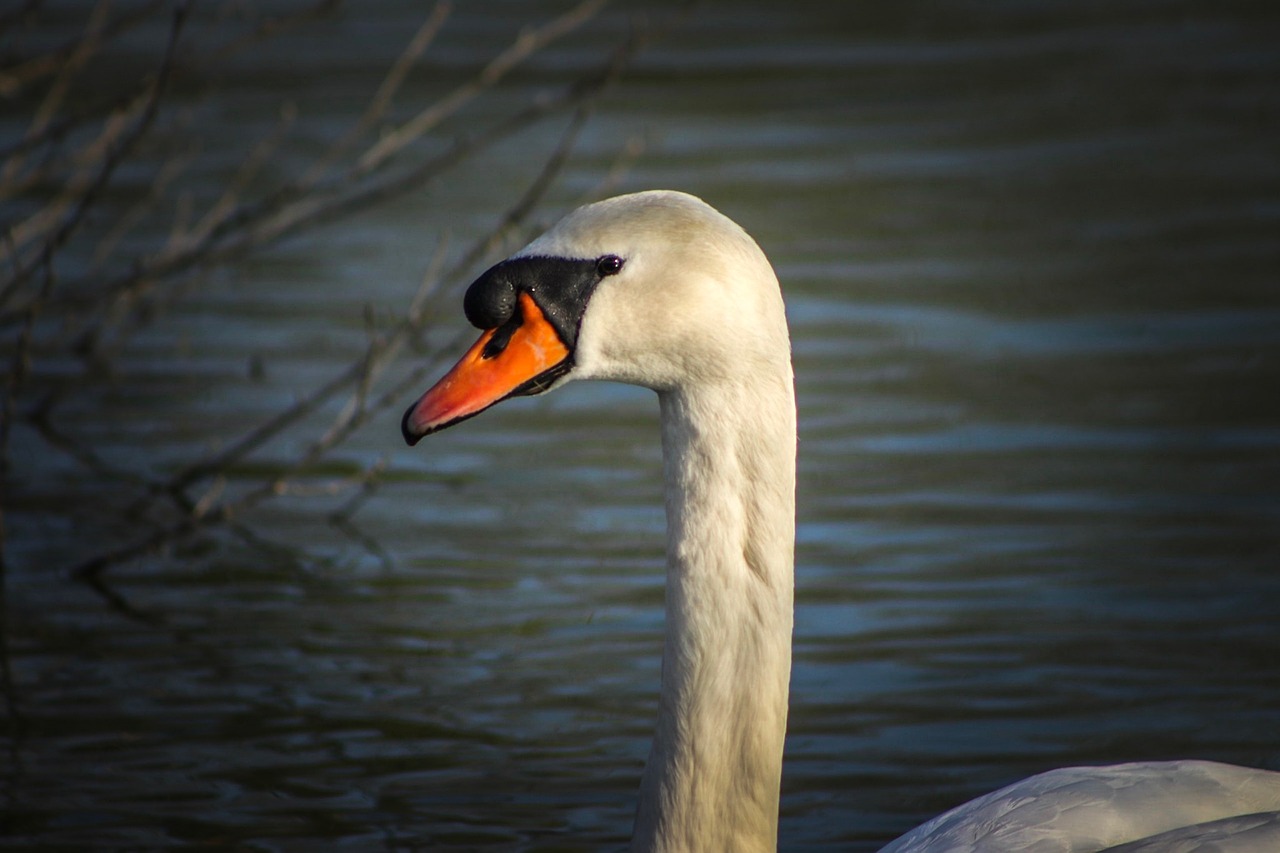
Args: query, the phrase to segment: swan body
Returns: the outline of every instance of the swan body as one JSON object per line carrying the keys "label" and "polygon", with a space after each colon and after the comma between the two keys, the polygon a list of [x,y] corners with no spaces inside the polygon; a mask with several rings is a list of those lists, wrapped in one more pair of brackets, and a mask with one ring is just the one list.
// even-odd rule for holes
{"label": "swan body", "polygon": [[[507,397],[540,393],[575,379],[603,379],[655,389],[660,403],[667,525],[666,617],[659,716],[641,784],[632,850],[668,853],[745,853],[776,850],[779,792],[791,662],[796,416],[789,338],[778,280],[759,246],[736,224],[700,200],[684,193],[651,190],[580,207],[517,254],[486,271],[467,291],[464,311],[483,334],[453,369],[406,411],[401,427],[408,443],[473,416]],[[885,848],[885,853],[961,851],[1098,851],[1129,843],[1129,852],[1227,850],[1261,838],[1271,851],[1280,826],[1280,774],[1204,762],[1174,762],[1051,771],[997,791],[935,818]],[[1206,824],[1201,836],[1180,828],[1190,823]]]}
{"label": "swan body", "polygon": [[883,848],[882,853],[994,853],[998,851],[1033,851],[1048,853],[1095,851],[1164,853],[1221,850],[1236,853],[1275,853],[1280,850],[1280,775],[1208,761],[1171,761],[1057,769],[1042,773],[973,800],[932,819]]}

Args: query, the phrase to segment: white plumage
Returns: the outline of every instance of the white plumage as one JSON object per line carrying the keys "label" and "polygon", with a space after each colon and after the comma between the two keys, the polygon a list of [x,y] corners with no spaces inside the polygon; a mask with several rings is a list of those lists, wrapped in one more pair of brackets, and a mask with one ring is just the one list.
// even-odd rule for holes
{"label": "white plumage", "polygon": [[[1280,775],[1208,761],[1174,761],[1056,769],[1021,781],[971,801],[926,822],[884,848],[881,853],[994,853],[998,851],[1035,851],[1039,853],[1080,853],[1117,850],[1167,853],[1218,850],[1246,853],[1280,851]],[[1249,819],[1233,823],[1241,815]]]}
{"label": "white plumage", "polygon": [[[671,853],[745,853],[774,850],[791,657],[796,419],[788,332],[777,278],[759,247],[740,227],[701,201],[683,193],[647,191],[579,208],[516,256],[529,258],[590,259],[611,255],[626,261],[619,272],[600,279],[583,311],[570,371],[554,383],[586,378],[620,381],[653,388],[660,399],[667,521],[667,611],[658,724],[641,788],[632,850]],[[1280,851],[1280,774],[1207,762],[1188,761],[1055,770],[1033,777],[946,812],[892,843],[882,853],[978,853],[982,851],[1174,853]],[[412,440],[433,426],[411,410],[405,433]]]}

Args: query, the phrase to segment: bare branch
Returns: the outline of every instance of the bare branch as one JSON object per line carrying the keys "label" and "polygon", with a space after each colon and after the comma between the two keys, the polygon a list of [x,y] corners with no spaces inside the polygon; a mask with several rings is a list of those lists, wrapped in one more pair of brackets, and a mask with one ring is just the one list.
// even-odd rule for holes
{"label": "bare branch", "polygon": [[[10,430],[13,423],[14,403],[30,369],[29,358],[32,332],[38,313],[54,284],[54,275],[51,256],[46,255],[44,266],[45,273],[40,293],[37,298],[31,301],[26,312],[26,318],[15,344],[10,367],[0,401],[0,475],[7,474],[11,467],[9,452]],[[0,553],[4,541],[0,539]]]}
{"label": "bare branch", "polygon": [[304,186],[311,186],[366,133],[380,120],[389,108],[392,100],[412,67],[436,37],[450,13],[452,8],[451,4],[442,0],[436,5],[401,55],[391,68],[360,119],[309,169],[300,183]]}
{"label": "bare branch", "polygon": [[[372,417],[402,399],[410,389],[421,384],[429,371],[438,368],[432,359],[406,374],[368,405],[347,406],[331,427],[272,479],[228,501],[206,506],[170,525],[156,530],[136,543],[107,551],[75,567],[73,576],[94,580],[112,566],[144,555],[169,542],[227,522],[264,501],[289,492],[293,478],[310,467]],[[386,337],[372,340],[363,357],[308,396],[218,453],[177,473],[158,493],[174,495],[182,492],[194,482],[222,471],[297,420],[317,409],[321,404],[347,385],[371,382],[372,374],[389,364],[392,356],[420,327],[422,316],[413,314],[416,298],[409,312]],[[451,270],[450,278],[462,272],[499,242],[503,234],[523,221],[551,186],[555,175],[564,168],[568,152],[579,135],[587,111],[577,113],[557,147],[527,191]]]}
{"label": "bare branch", "polygon": [[[2,230],[9,268],[0,275],[0,324],[15,334],[4,348],[13,365],[0,408],[0,476],[6,473],[9,424],[19,408],[35,439],[77,463],[96,482],[125,487],[127,499],[109,510],[124,536],[72,569],[114,607],[133,618],[147,618],[104,582],[109,568],[219,528],[259,548],[273,547],[253,532],[254,510],[283,496],[333,500],[327,521],[389,567],[393,560],[351,522],[382,485],[387,459],[367,460],[345,476],[331,476],[320,467],[361,428],[418,388],[440,366],[433,356],[389,376],[399,356],[421,344],[433,298],[518,236],[563,172],[597,98],[645,41],[640,33],[624,43],[599,67],[543,92],[464,135],[443,136],[445,122],[509,78],[535,55],[597,14],[606,0],[584,0],[565,13],[527,29],[469,78],[381,137],[374,137],[413,68],[443,31],[453,8],[450,0],[436,2],[373,93],[362,113],[298,176],[261,189],[259,175],[291,172],[276,168],[295,116],[288,112],[264,137],[236,148],[242,165],[210,195],[196,193],[188,176],[200,170],[199,143],[182,144],[185,122],[199,111],[160,109],[176,74],[255,44],[334,10],[336,0],[312,0],[303,11],[264,21],[206,53],[196,45],[178,60],[177,46],[188,16],[185,3],[176,7],[159,64],[127,97],[79,93],[97,51],[109,47],[110,33],[144,17],[112,16],[100,5],[95,21],[59,53],[66,66],[56,73],[29,59],[7,69],[15,86],[53,75],[23,140],[7,148],[0,192],[23,192],[23,219]],[[103,376],[126,383],[132,334],[203,281],[202,274],[286,237],[429,185],[441,175],[543,121],[568,113],[563,133],[520,198],[458,257],[447,260],[443,238],[415,294],[399,316],[375,324],[372,308],[366,311],[367,339],[357,355],[328,379],[219,447],[157,472],[131,458],[127,467],[114,462],[104,446],[74,439],[59,424],[63,404]],[[28,351],[81,360],[35,399],[22,369]],[[299,449],[263,468],[253,463],[286,433]],[[121,187],[119,204],[111,195],[122,167],[146,171],[151,180]],[[60,256],[77,274],[54,277]],[[417,145],[430,134],[438,141],[433,147]],[[317,427],[320,412],[334,413]],[[0,573],[4,556],[0,529]]]}
{"label": "bare branch", "polygon": [[[13,98],[20,94],[22,89],[39,79],[58,72],[81,47],[86,37],[98,42],[114,38],[127,31],[149,17],[164,4],[164,0],[149,0],[151,1],[128,11],[111,20],[92,28],[87,35],[73,39],[60,47],[39,56],[19,62],[6,68],[0,68],[0,97]],[[28,13],[39,3],[28,3]],[[104,12],[107,4],[103,3],[99,8]]]}
{"label": "bare branch", "polygon": [[[53,231],[63,221],[67,211],[85,196],[97,179],[102,164],[147,103],[146,96],[140,96],[123,110],[108,117],[97,137],[83,146],[73,159],[73,164],[79,164],[78,170],[66,180],[62,192],[40,210],[9,229],[9,234],[19,251]],[[35,173],[28,176],[32,181],[39,180],[42,175]],[[16,191],[23,187],[12,184],[9,188]]]}
{"label": "bare branch", "polygon": [[102,267],[111,257],[120,241],[144,220],[160,203],[171,186],[179,180],[195,159],[195,151],[188,151],[181,155],[171,157],[163,163],[150,185],[147,195],[121,216],[119,220],[98,243],[93,252],[92,262],[94,271],[100,271]]}
{"label": "bare branch", "polygon": [[221,196],[191,229],[173,232],[164,252],[182,252],[184,248],[203,244],[223,221],[236,210],[241,195],[274,152],[297,118],[296,108],[286,107],[274,131],[264,139],[257,143]]}
{"label": "bare branch", "polygon": [[[90,17],[86,33],[81,40],[74,44],[74,48],[56,68],[57,74],[54,81],[33,118],[24,137],[38,136],[58,112],[75,76],[99,47],[102,41],[102,27],[109,5],[108,0],[100,0]],[[10,183],[13,176],[22,166],[22,158],[15,154],[0,172],[0,188]]]}
{"label": "bare branch", "polygon": [[396,130],[385,135],[373,146],[362,155],[357,164],[357,173],[367,173],[385,164],[388,159],[438,125],[443,119],[457,111],[484,91],[494,86],[523,61],[553,41],[570,32],[595,15],[607,0],[586,0],[567,13],[538,28],[523,32],[509,48],[490,61],[476,78],[459,87],[439,102],[423,111]]}
{"label": "bare branch", "polygon": [[[590,99],[615,79],[627,60],[639,50],[645,39],[636,36],[617,50],[605,66],[555,94],[545,97],[475,136],[456,141],[449,149],[402,173],[367,179],[350,187],[352,176],[300,195],[301,187],[290,187],[271,199],[241,207],[216,226],[204,241],[144,259],[129,270],[102,284],[86,297],[74,286],[68,288],[67,305],[89,308],[85,300],[96,300],[106,296],[135,295],[155,282],[203,265],[224,263],[275,242],[303,228],[321,224],[418,189],[442,173],[554,113]],[[0,314],[0,326],[14,322],[13,312]],[[578,8],[594,9],[601,0],[595,0]]]}
{"label": "bare branch", "polygon": [[[89,205],[105,187],[125,156],[149,128],[156,115],[161,97],[172,70],[175,51],[179,35],[188,15],[188,7],[181,3],[175,10],[164,55],[140,115],[102,160],[94,179],[81,193],[74,206],[46,242],[46,251],[53,252],[59,249],[76,229]],[[33,262],[25,267],[20,266],[5,290],[21,285],[36,267]]]}

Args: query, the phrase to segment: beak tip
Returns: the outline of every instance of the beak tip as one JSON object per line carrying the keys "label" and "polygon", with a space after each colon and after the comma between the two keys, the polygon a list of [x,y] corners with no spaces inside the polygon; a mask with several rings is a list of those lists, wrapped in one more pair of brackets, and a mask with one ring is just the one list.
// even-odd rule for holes
{"label": "beak tip", "polygon": [[411,423],[415,411],[417,407],[417,402],[406,410],[401,422],[401,429],[402,435],[407,445],[411,447],[415,446],[418,442],[426,433],[414,427]]}
{"label": "beak tip", "polygon": [[486,330],[450,371],[406,410],[401,421],[401,434],[411,448],[424,437],[447,428],[476,415],[508,397],[543,392],[572,365],[572,352],[529,293],[522,293],[517,297],[521,307],[520,322],[505,331],[504,345],[490,350],[501,327]]}

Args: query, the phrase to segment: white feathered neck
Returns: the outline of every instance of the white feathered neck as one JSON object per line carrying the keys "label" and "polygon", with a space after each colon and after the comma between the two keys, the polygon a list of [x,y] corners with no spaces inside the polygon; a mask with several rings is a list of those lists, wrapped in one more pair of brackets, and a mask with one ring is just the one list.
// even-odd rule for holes
{"label": "white feathered neck", "polygon": [[647,386],[659,392],[668,532],[665,636],[659,718],[642,784],[632,849],[639,851],[771,851],[776,847],[779,788],[787,714],[792,632],[796,417],[788,332],[777,278],[762,251],[739,226],[692,196],[671,192],[651,192],[616,198],[579,209],[520,254],[586,258],[615,253],[626,261],[620,274],[603,280],[592,295],[580,327],[572,378],[608,379]]}

